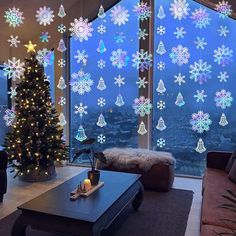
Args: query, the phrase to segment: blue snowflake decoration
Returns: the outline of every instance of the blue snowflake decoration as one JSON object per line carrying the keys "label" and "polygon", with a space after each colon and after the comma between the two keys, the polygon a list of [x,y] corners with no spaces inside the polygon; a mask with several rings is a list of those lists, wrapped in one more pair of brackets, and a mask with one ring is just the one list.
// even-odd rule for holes
{"label": "blue snowflake decoration", "polygon": [[175,64],[179,65],[180,66],[184,64],[187,64],[189,60],[190,56],[190,54],[187,47],[183,47],[182,45],[178,45],[177,47],[173,47],[171,51],[170,55],[169,55],[172,60],[172,63]]}
{"label": "blue snowflake decoration", "polygon": [[231,92],[227,91],[223,89],[221,91],[217,91],[214,100],[216,102],[216,106],[221,108],[222,109],[226,109],[227,107],[231,107],[233,99],[232,95],[231,97]]}
{"label": "blue snowflake decoration", "polygon": [[40,36],[40,40],[42,43],[47,42],[49,41],[49,37],[50,39],[51,37],[48,32],[42,32]]}
{"label": "blue snowflake decoration", "polygon": [[6,23],[8,23],[10,27],[12,26],[13,28],[18,27],[22,24],[23,24],[23,18],[24,20],[23,13],[24,12],[20,12],[19,8],[13,7],[14,8],[10,8],[6,11],[5,12],[4,18],[6,19]]}
{"label": "blue snowflake decoration", "polygon": [[232,13],[231,5],[228,4],[228,1],[224,1],[224,0],[216,4],[216,6],[215,10],[219,13],[219,17],[224,19],[225,18],[231,15]]}
{"label": "blue snowflake decoration", "polygon": [[190,65],[190,79],[191,79],[200,84],[200,85],[206,82],[210,79],[211,79],[211,70],[212,66],[207,64],[207,62],[205,62],[201,59],[198,60],[198,61],[193,64]]}
{"label": "blue snowflake decoration", "polygon": [[219,47],[215,50],[214,51],[214,62],[218,63],[216,64],[223,66],[221,67],[225,67],[225,66],[230,64],[233,60],[233,50],[232,50],[228,47],[225,46],[225,45],[221,45],[223,46]]}
{"label": "blue snowflake decoration", "polygon": [[116,43],[123,43],[125,38],[125,36],[123,32],[117,32],[114,38]]}
{"label": "blue snowflake decoration", "polygon": [[196,28],[201,28],[199,29],[206,28],[210,23],[211,18],[210,20],[209,15],[208,13],[207,13],[205,8],[200,7],[199,9],[195,9],[194,13],[193,11],[192,14],[191,19],[193,20],[193,24],[194,23]]}
{"label": "blue snowflake decoration", "polygon": [[142,72],[149,69],[152,65],[152,55],[147,52],[149,51],[144,51],[144,49],[141,49],[140,52],[138,50],[135,55],[134,53],[132,56],[133,57],[132,62],[133,62],[132,66],[136,68],[136,69],[141,71]]}
{"label": "blue snowflake decoration", "polygon": [[151,14],[151,10],[150,6],[147,5],[147,3],[145,3],[142,1],[140,2],[139,2],[134,6],[133,10],[138,18],[138,19],[142,21],[147,20],[150,18]]}
{"label": "blue snowflake decoration", "polygon": [[80,94],[80,95],[84,95],[86,92],[90,92],[91,91],[91,87],[93,84],[93,80],[91,79],[91,75],[89,73],[85,73],[81,68],[80,71],[77,73],[73,73],[71,77],[72,77],[72,79],[70,83],[72,90],[72,91],[76,93],[76,92]]}
{"label": "blue snowflake decoration", "polygon": [[176,27],[176,31],[174,32],[174,36],[175,35],[177,39],[182,38],[184,38],[185,33],[186,35],[186,30],[185,32],[184,27]]}
{"label": "blue snowflake decoration", "polygon": [[148,115],[150,114],[152,109],[152,105],[150,99],[148,98],[143,97],[145,96],[140,96],[140,98],[136,98],[134,101],[134,104],[132,106],[135,112],[135,114],[140,115],[142,117],[146,116],[144,115]]}
{"label": "blue snowflake decoration", "polygon": [[227,36],[229,32],[228,27],[227,26],[223,26],[221,25],[218,30],[219,34],[219,36],[223,37],[227,37]]}
{"label": "blue snowflake decoration", "polygon": [[209,131],[210,130],[210,126],[212,123],[211,118],[210,120],[210,115],[207,113],[202,112],[201,110],[196,113],[193,113],[192,116],[192,120],[191,118],[190,123],[192,126],[192,130],[197,132],[201,134],[205,131]]}
{"label": "blue snowflake decoration", "polygon": [[117,69],[122,69],[122,68],[127,66],[130,59],[127,55],[127,52],[122,50],[123,49],[117,49],[116,51],[112,51],[112,54],[110,58],[111,61],[113,66],[119,68]]}
{"label": "blue snowflake decoration", "polygon": [[200,90],[195,91],[198,92],[192,97],[196,98],[196,101],[199,102],[205,102],[205,98],[208,96],[206,95],[204,90],[198,91]]}
{"label": "blue snowflake decoration", "polygon": [[229,77],[226,71],[222,72],[220,72],[220,73],[217,77],[221,83],[223,82],[227,82],[227,80]]}
{"label": "blue snowflake decoration", "polygon": [[206,45],[207,45],[207,42],[206,42],[204,37],[201,38],[199,37],[198,36],[194,42],[195,45],[196,43],[196,48],[199,49],[204,50]]}

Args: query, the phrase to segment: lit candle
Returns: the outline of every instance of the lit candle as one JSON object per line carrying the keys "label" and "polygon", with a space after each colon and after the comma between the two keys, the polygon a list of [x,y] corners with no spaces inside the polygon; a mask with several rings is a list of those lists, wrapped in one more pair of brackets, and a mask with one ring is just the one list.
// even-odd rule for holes
{"label": "lit candle", "polygon": [[89,179],[85,179],[84,182],[84,187],[86,191],[86,192],[90,190],[92,186],[91,187],[91,183]]}

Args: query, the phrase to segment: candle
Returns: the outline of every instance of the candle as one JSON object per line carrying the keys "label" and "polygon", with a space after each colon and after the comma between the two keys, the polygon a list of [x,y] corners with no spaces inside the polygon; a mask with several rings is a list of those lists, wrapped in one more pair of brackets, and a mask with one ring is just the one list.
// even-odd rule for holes
{"label": "candle", "polygon": [[91,183],[89,179],[85,179],[84,182],[84,187],[86,191],[86,192],[90,190],[92,186],[91,187]]}

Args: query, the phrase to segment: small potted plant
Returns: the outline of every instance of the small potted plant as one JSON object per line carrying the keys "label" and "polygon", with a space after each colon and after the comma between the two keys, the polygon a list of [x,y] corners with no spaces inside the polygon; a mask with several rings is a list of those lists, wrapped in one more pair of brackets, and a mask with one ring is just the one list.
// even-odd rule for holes
{"label": "small potted plant", "polygon": [[106,163],[106,159],[103,153],[104,152],[95,152],[93,146],[93,145],[96,141],[97,140],[93,138],[89,138],[81,142],[82,145],[88,146],[88,148],[85,148],[80,150],[75,154],[73,158],[73,163],[81,154],[87,155],[91,168],[90,172],[89,170],[88,173],[88,179],[90,179],[92,185],[96,185],[99,183],[100,175],[100,171],[96,169],[96,159],[99,159],[101,162]]}

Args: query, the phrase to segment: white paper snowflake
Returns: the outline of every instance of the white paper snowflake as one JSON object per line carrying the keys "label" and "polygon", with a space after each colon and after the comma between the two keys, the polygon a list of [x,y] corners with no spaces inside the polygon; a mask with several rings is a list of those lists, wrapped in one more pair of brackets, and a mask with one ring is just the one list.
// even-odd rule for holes
{"label": "white paper snowflake", "polygon": [[158,26],[157,29],[157,34],[162,35],[164,35],[166,32],[166,30],[164,26]]}
{"label": "white paper snowflake", "polygon": [[101,97],[97,100],[97,105],[101,107],[105,106],[106,104],[106,99]]}
{"label": "white paper snowflake", "polygon": [[136,69],[141,71],[142,72],[149,69],[152,65],[152,55],[147,52],[149,51],[144,51],[144,49],[141,49],[140,52],[138,50],[135,55],[134,53],[132,56],[133,57],[132,62],[133,62],[132,66],[136,68]]}
{"label": "white paper snowflake", "polygon": [[78,19],[74,19],[74,22],[70,22],[71,28],[68,29],[71,31],[71,35],[74,36],[75,40],[79,40],[81,43],[83,40],[87,40],[89,39],[87,38],[92,36],[93,27],[92,29],[92,23],[90,23],[89,24],[88,19],[83,19],[81,16],[78,21]]}
{"label": "white paper snowflake", "polygon": [[75,114],[79,114],[79,115],[81,118],[85,115],[89,113],[85,110],[89,107],[88,106],[84,106],[82,102],[80,102],[78,107],[76,104],[74,108],[75,108]]}
{"label": "white paper snowflake", "polygon": [[9,39],[7,40],[10,44],[10,47],[17,47],[20,42],[20,40],[18,40],[19,38],[20,37],[11,35]]}
{"label": "white paper snowflake", "polygon": [[164,105],[166,105],[164,101],[162,100],[161,100],[157,102],[157,107],[160,111],[161,110],[165,109],[166,106]]}
{"label": "white paper snowflake", "polygon": [[187,47],[183,47],[182,45],[178,45],[177,47],[173,47],[169,56],[170,56],[171,59],[173,64],[177,64],[178,66],[182,66],[183,64],[187,64],[189,60],[190,56],[190,54]]}
{"label": "white paper snowflake", "polygon": [[54,19],[54,11],[49,7],[43,6],[45,7],[40,7],[39,10],[36,11],[36,21],[38,21],[40,25],[46,26],[51,24],[54,20],[53,17]]}
{"label": "white paper snowflake", "polygon": [[97,28],[97,32],[101,34],[102,34],[106,32],[106,27],[103,25],[99,25]]}
{"label": "white paper snowflake", "polygon": [[101,58],[98,62],[98,66],[101,70],[102,69],[106,66],[106,62],[102,59]]}
{"label": "white paper snowflake", "polygon": [[208,96],[206,95],[204,90],[198,91],[200,90],[197,90],[195,95],[192,97],[196,98],[196,101],[199,102],[204,102],[206,97]]}
{"label": "white paper snowflake", "polygon": [[148,115],[150,114],[152,109],[152,105],[151,102],[149,98],[145,98],[144,96],[140,96],[140,98],[136,98],[134,101],[134,102],[132,106],[135,112],[135,114],[140,115],[142,117],[146,116],[144,115]]}
{"label": "white paper snowflake", "polygon": [[6,125],[7,126],[9,127],[13,125],[15,120],[16,116],[14,108],[10,109],[5,110],[5,113],[3,117],[4,120]]}
{"label": "white paper snowflake", "polygon": [[227,71],[223,71],[225,72],[220,72],[220,76],[219,74],[217,77],[220,81],[221,82],[227,82],[228,77],[229,79],[229,74],[228,76]]}
{"label": "white paper snowflake", "polygon": [[115,77],[114,80],[115,80],[114,84],[119,86],[120,87],[123,85],[125,85],[125,78],[120,75],[117,76],[119,77]]}
{"label": "white paper snowflake", "polygon": [[162,61],[161,61],[157,63],[157,69],[161,71],[163,71],[165,68],[165,63]]}
{"label": "white paper snowflake", "polygon": [[74,73],[71,75],[72,79],[70,82],[71,88],[72,86],[72,91],[75,92],[79,93],[81,95],[85,94],[85,92],[89,92],[91,91],[91,87],[93,84],[93,80],[91,79],[91,75],[89,73],[85,73],[81,68],[80,71],[78,73]]}
{"label": "white paper snowflake", "polygon": [[101,134],[97,136],[97,141],[102,144],[106,142],[106,137],[102,134]]}
{"label": "white paper snowflake", "polygon": [[165,147],[166,143],[165,139],[161,138],[160,137],[157,141],[157,146],[161,148]]}
{"label": "white paper snowflake", "polygon": [[147,34],[146,29],[139,29],[138,33],[137,33],[139,41],[141,38],[141,40],[145,40],[148,35],[148,32]]}
{"label": "white paper snowflake", "polygon": [[203,37],[201,38],[199,37],[198,36],[194,42],[195,45],[196,43],[196,48],[199,49],[205,50],[204,49],[207,44],[207,42],[205,42],[205,38]]}
{"label": "white paper snowflake", "polygon": [[66,98],[62,96],[60,98],[59,96],[58,103],[58,104],[62,106],[66,104]]}
{"label": "white paper snowflake", "polygon": [[233,60],[233,50],[228,47],[224,46],[226,45],[221,45],[223,46],[219,47],[215,50],[214,51],[214,62],[218,63],[216,64],[223,66],[221,67],[225,67],[225,66],[230,64]]}
{"label": "white paper snowflake", "polygon": [[8,91],[8,95],[9,94],[11,99],[13,99],[17,94],[16,88],[10,87],[10,91]]}
{"label": "white paper snowflake", "polygon": [[231,92],[227,91],[224,89],[220,90],[222,91],[217,91],[214,100],[216,102],[216,106],[221,108],[222,109],[226,109],[227,107],[231,107],[233,99],[232,95],[231,97]]}
{"label": "white paper snowflake", "polygon": [[6,19],[6,23],[8,23],[10,27],[12,26],[13,28],[18,27],[22,24],[23,24],[24,17],[23,16],[23,12],[21,12],[19,8],[13,7],[14,8],[10,8],[6,11],[5,12],[4,18]]}
{"label": "white paper snowflake", "polygon": [[138,86],[138,88],[146,88],[146,86],[148,83],[148,81],[146,81],[146,77],[141,78],[140,76],[138,80],[136,83]]}
{"label": "white paper snowflake", "polygon": [[183,75],[180,73],[177,74],[179,75],[175,75],[174,78],[175,78],[174,83],[178,83],[179,87],[180,86],[185,83],[187,82],[183,79],[185,79],[185,75]]}
{"label": "white paper snowflake", "polygon": [[12,60],[8,59],[8,63],[4,63],[4,76],[5,76],[9,79],[13,79],[11,80],[15,81],[20,78],[23,74],[25,69],[24,68],[24,63],[19,60],[21,59],[17,59],[14,57],[13,56]]}
{"label": "white paper snowflake", "polygon": [[81,50],[77,50],[77,55],[76,55],[73,57],[77,59],[77,63],[80,64],[82,61],[83,65],[85,65],[87,64],[88,57],[88,53],[87,55],[85,50],[79,51]]}
{"label": "white paper snowflake", "polygon": [[175,2],[171,3],[170,12],[171,10],[171,15],[173,15],[175,20],[176,19],[181,20],[185,18],[189,15],[189,10],[190,12],[189,4],[185,1],[187,0],[175,0],[173,1]]}
{"label": "white paper snowflake", "polygon": [[185,33],[186,35],[186,30],[185,32],[184,27],[176,27],[176,31],[174,32],[174,36],[175,35],[177,39],[182,38],[184,38]]}
{"label": "white paper snowflake", "polygon": [[128,11],[128,10],[124,9],[126,8],[121,6],[121,5],[120,5],[113,7],[111,10],[111,15],[110,13],[111,21],[116,25],[121,26],[122,24],[125,25],[128,21],[129,16]]}
{"label": "white paper snowflake", "polygon": [[209,13],[207,13],[206,8],[199,7],[201,8],[197,9],[194,9],[196,10],[192,12],[191,19],[192,19],[194,24],[195,24],[195,27],[200,29],[205,28],[210,24],[210,20],[211,20],[209,17]]}
{"label": "white paper snowflake", "polygon": [[218,30],[220,36],[227,37],[227,36],[229,32],[228,27],[227,26],[223,26],[221,24]]}
{"label": "white paper snowflake", "polygon": [[58,32],[62,34],[66,32],[66,26],[62,24],[60,24],[57,28]]}
{"label": "white paper snowflake", "polygon": [[119,68],[117,69],[122,69],[122,68],[127,66],[130,59],[128,55],[127,56],[127,51],[125,51],[121,49],[117,49],[116,51],[112,51],[112,54],[110,58],[111,61],[113,66]]}
{"label": "white paper snowflake", "polygon": [[138,19],[142,21],[147,20],[150,18],[151,14],[151,7],[147,5],[149,4],[146,2],[145,4],[142,0],[141,2],[137,1],[139,2],[134,6],[133,10],[138,18]]}

